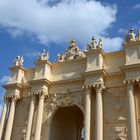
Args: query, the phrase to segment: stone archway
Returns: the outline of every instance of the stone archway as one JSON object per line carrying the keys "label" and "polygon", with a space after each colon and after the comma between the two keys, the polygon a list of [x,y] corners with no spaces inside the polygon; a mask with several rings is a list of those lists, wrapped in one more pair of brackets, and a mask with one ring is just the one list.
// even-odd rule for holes
{"label": "stone archway", "polygon": [[79,107],[75,106],[62,107],[58,108],[53,115],[50,126],[50,136],[49,140],[82,140],[82,130],[83,126],[84,118],[83,114]]}

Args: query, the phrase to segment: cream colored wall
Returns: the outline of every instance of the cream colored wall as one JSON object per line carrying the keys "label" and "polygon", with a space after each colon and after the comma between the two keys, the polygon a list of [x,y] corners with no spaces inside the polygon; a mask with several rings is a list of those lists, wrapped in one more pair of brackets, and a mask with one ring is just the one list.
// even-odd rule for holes
{"label": "cream colored wall", "polygon": [[140,88],[138,87],[136,87],[135,92],[135,99],[136,103],[135,101],[136,105],[136,114],[137,120],[138,134],[138,139],[140,139]]}
{"label": "cream colored wall", "polygon": [[23,135],[25,135],[26,131],[25,133],[26,130],[28,118],[28,115],[30,103],[30,98],[23,98],[21,99],[17,102],[15,115],[13,127],[11,140],[20,140],[24,138]]}
{"label": "cream colored wall", "polygon": [[125,64],[125,55],[123,51],[117,51],[119,52],[115,52],[107,53],[104,58],[104,62],[107,73],[121,72],[120,71],[120,66],[124,66]]}
{"label": "cream colored wall", "polygon": [[[85,72],[90,72],[90,70],[102,70],[103,67],[106,71],[107,75],[103,77],[105,84],[106,89],[103,92],[103,107],[104,117],[103,115],[104,121],[104,140],[115,140],[120,136],[124,136],[124,140],[127,140],[128,118],[128,112],[127,93],[126,88],[123,82],[125,80],[136,78],[140,78],[139,68],[135,68],[134,66],[126,71],[121,69],[123,67],[136,62],[139,62],[140,57],[138,52],[137,52],[139,48],[133,48],[129,49],[125,51],[111,52],[113,53],[106,53],[105,56],[100,54],[93,57],[91,55],[85,58],[58,63],[52,64],[47,67],[45,63],[45,74],[43,70],[40,71],[35,68],[26,69],[24,74],[25,84],[22,90],[21,95],[21,99],[17,102],[13,130],[12,136],[12,140],[21,140],[23,131],[27,125],[27,121],[29,110],[30,102],[29,93],[36,91],[42,87],[42,83],[40,84],[36,83],[34,86],[30,87],[28,81],[32,81],[36,78],[47,78],[50,82],[49,90],[49,94],[62,94],[64,93],[69,94],[72,92],[76,94],[77,93],[82,91],[84,97],[85,92],[82,86],[86,84],[87,85],[93,84],[98,81],[102,74],[97,73],[86,75],[82,74]],[[91,112],[91,140],[95,140],[95,109],[96,101],[95,92],[92,91]],[[45,140],[47,136],[48,124],[48,115],[47,108],[46,104],[47,100],[45,100],[43,119],[42,132],[41,140]],[[140,135],[140,93],[139,95],[140,89],[138,88],[135,92],[136,105],[137,121],[138,130]],[[38,98],[36,98],[35,111],[32,129],[31,140],[34,140],[34,137],[36,121],[38,105]],[[13,71],[12,80],[16,81],[15,71]],[[7,93],[8,94],[16,91],[10,88]],[[101,64],[98,66],[99,56],[101,60]],[[21,73],[21,78],[23,77],[23,73]],[[56,127],[52,130],[56,131]],[[41,69],[44,69],[43,65]],[[129,61],[127,60],[129,56]],[[34,76],[37,74],[37,77]],[[67,117],[69,118],[70,114]]]}
{"label": "cream colored wall", "polygon": [[81,73],[85,72],[86,67],[86,63],[85,59],[80,59],[82,60],[78,59],[80,60],[73,60],[70,62],[65,62],[59,63],[59,62],[55,64],[52,65],[51,77],[51,81],[67,80],[70,79],[77,78],[81,78]]}

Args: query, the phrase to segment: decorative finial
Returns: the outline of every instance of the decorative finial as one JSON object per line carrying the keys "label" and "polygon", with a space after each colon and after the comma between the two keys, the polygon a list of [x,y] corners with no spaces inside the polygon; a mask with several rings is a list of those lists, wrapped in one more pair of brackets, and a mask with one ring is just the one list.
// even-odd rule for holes
{"label": "decorative finial", "polygon": [[43,49],[41,53],[38,54],[38,59],[39,61],[44,60],[48,60],[49,58],[49,53],[45,51],[47,50]]}
{"label": "decorative finial", "polygon": [[23,66],[24,60],[23,56],[21,56],[17,55],[17,56],[13,62],[13,66]]}

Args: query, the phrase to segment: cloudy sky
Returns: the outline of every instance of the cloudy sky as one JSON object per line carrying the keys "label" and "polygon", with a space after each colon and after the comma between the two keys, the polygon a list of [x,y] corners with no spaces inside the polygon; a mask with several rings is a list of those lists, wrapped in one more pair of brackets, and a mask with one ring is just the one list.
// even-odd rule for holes
{"label": "cloudy sky", "polygon": [[[34,66],[34,61],[36,60],[38,52],[44,48],[49,51],[50,55],[50,61],[55,61],[57,54],[64,51],[68,46],[69,40],[74,39],[77,41],[77,45],[82,49],[84,49],[86,45],[90,40],[92,36],[96,36],[97,40],[101,37],[103,39],[104,49],[106,52],[120,50],[123,39],[126,31],[130,29],[130,27],[134,27],[136,34],[140,24],[140,4],[139,0],[11,0],[0,0],[0,83],[1,85],[6,83],[8,79],[9,75],[9,69],[8,69],[17,55],[23,55],[25,60],[25,67],[29,67]],[[5,91],[0,87],[0,104],[2,104],[2,97]],[[0,108],[1,111],[1,105]]]}

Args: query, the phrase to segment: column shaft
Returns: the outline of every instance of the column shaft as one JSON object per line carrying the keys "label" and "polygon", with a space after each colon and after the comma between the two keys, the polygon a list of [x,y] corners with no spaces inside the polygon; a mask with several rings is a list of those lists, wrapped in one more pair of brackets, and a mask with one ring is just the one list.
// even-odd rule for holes
{"label": "column shaft", "polygon": [[2,137],[4,126],[6,119],[7,110],[8,106],[8,99],[5,99],[3,110],[1,118],[0,127],[0,139],[2,139]]}
{"label": "column shaft", "polygon": [[95,126],[95,131],[96,129],[95,138],[97,140],[103,140],[103,111],[102,96],[102,91],[100,90],[96,90],[96,111]]}
{"label": "column shaft", "polygon": [[129,138],[131,140],[137,140],[137,131],[136,120],[135,105],[134,96],[133,85],[131,85],[129,84],[127,88],[128,96],[128,101],[129,115],[128,114],[129,118],[128,116],[129,120],[128,119],[129,131],[128,129]]}
{"label": "column shaft", "polygon": [[32,125],[34,113],[35,101],[35,97],[33,97],[35,96],[31,97],[31,100],[29,114],[28,121],[26,135],[26,140],[30,140],[31,133],[32,127]]}
{"label": "column shaft", "polygon": [[39,97],[39,103],[38,110],[37,119],[35,133],[35,140],[40,140],[41,134],[41,130],[43,117],[43,113],[44,103],[44,95],[40,96]]}
{"label": "column shaft", "polygon": [[91,93],[89,89],[87,92],[86,90],[85,101],[85,140],[90,140],[90,133],[91,125],[90,127],[91,119]]}
{"label": "column shaft", "polygon": [[13,124],[15,111],[16,99],[12,99],[11,104],[10,110],[9,114],[8,119],[6,130],[4,140],[10,140],[12,131]]}

